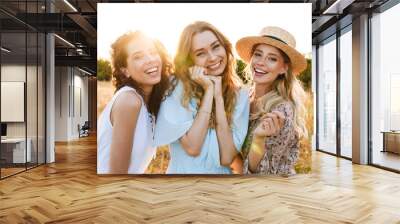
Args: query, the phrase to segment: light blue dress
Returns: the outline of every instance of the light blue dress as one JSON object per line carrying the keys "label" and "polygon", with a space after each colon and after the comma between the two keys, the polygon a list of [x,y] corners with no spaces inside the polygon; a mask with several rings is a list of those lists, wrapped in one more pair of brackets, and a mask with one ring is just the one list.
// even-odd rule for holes
{"label": "light blue dress", "polygon": [[[155,131],[155,146],[169,145],[170,153],[170,161],[166,174],[231,174],[231,168],[220,165],[220,159],[219,148],[215,129],[208,129],[203,146],[202,146],[200,155],[193,157],[187,154],[181,145],[179,139],[189,130],[192,125],[197,112],[197,105],[193,98],[189,103],[188,109],[181,104],[183,92],[183,85],[179,81],[174,90],[162,103],[158,114]],[[248,127],[249,117],[249,105],[248,90],[243,88],[239,92],[233,117],[232,131],[234,144],[239,153],[246,136]]]}

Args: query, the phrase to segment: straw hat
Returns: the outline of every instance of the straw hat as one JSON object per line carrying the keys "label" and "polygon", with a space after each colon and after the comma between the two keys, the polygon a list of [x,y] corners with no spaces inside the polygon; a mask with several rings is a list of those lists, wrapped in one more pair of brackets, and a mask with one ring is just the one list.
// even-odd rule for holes
{"label": "straw hat", "polygon": [[296,45],[295,39],[292,34],[285,30],[281,28],[277,27],[273,27],[264,27],[260,32],[259,36],[252,36],[241,38],[236,44],[236,49],[239,55],[246,63],[250,62],[252,54],[251,53],[253,46],[257,44],[267,44],[278,48],[284,52],[289,57],[292,64],[292,69],[293,73],[297,75],[306,69],[307,65],[307,62],[304,56],[295,49]]}

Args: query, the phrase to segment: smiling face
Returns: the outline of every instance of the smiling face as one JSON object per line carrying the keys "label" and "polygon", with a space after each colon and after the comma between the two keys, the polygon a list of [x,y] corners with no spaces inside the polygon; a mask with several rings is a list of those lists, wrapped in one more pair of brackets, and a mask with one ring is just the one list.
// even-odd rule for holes
{"label": "smiling face", "polygon": [[194,35],[193,38],[191,52],[191,56],[193,60],[195,65],[205,68],[207,75],[217,76],[222,74],[226,68],[227,62],[227,55],[226,51],[224,47],[213,32],[208,30],[201,32]]}
{"label": "smiling face", "polygon": [[160,82],[161,78],[162,65],[162,61],[158,51],[153,41],[146,37],[140,37],[131,41],[130,41],[126,48],[127,54],[128,55],[127,59],[126,68],[123,68],[123,71],[126,76],[130,76],[134,80],[140,85],[144,87],[147,86],[152,86]]}
{"label": "smiling face", "polygon": [[254,82],[257,84],[271,85],[276,79],[280,74],[288,72],[288,66],[285,62],[280,50],[272,46],[264,44],[260,44],[256,46],[256,47],[253,53],[250,64]]}

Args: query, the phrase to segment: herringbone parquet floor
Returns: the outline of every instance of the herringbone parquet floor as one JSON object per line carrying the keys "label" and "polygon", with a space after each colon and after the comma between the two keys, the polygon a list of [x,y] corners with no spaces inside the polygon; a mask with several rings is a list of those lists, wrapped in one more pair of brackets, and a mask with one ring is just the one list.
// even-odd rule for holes
{"label": "herringbone parquet floor", "polygon": [[179,177],[151,176],[96,176],[96,139],[93,137],[67,144],[58,144],[56,148],[56,163],[40,167],[0,181],[0,223],[173,223],[372,223],[400,223],[400,175],[372,167],[355,165],[348,161],[317,152],[313,156],[313,174],[295,176],[288,178],[265,176],[257,176],[247,177],[243,176],[225,177],[191,176]]}

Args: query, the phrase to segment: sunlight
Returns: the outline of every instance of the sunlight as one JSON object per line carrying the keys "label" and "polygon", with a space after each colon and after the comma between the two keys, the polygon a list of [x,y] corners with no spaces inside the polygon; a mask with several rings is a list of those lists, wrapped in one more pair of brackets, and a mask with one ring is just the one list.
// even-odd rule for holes
{"label": "sunlight", "polygon": [[180,34],[185,26],[195,21],[200,20],[206,21],[214,25],[226,35],[233,45],[242,37],[249,35],[257,35],[261,29],[266,26],[279,26],[289,31],[295,36],[297,43],[297,48],[301,53],[306,54],[311,52],[311,4],[263,4],[259,3],[255,4],[218,4],[214,3],[202,4],[180,4],[176,3],[172,4],[142,3],[128,4],[130,3],[120,4],[98,3],[98,58],[102,58],[109,59],[110,45],[123,33],[129,31],[141,30],[150,36],[159,39],[165,46],[171,56],[174,56],[179,39]]}

